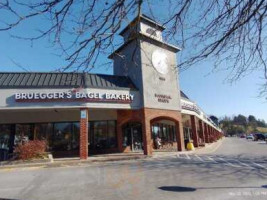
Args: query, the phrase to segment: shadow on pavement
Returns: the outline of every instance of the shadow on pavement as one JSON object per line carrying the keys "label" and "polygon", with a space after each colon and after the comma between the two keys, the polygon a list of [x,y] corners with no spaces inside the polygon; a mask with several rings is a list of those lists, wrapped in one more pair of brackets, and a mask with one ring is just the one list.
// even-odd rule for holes
{"label": "shadow on pavement", "polygon": [[267,185],[264,185],[260,187],[252,186],[248,186],[240,187],[242,186],[232,187],[200,187],[196,188],[192,187],[174,186],[164,186],[158,187],[158,189],[166,191],[175,192],[195,192],[196,190],[200,190],[217,189],[253,189],[266,188],[267,190]]}
{"label": "shadow on pavement", "polygon": [[196,188],[190,187],[174,186],[164,186],[157,188],[165,191],[178,192],[193,192],[197,190]]}
{"label": "shadow on pavement", "polygon": [[12,199],[4,198],[0,198],[0,200],[19,200],[17,199]]}

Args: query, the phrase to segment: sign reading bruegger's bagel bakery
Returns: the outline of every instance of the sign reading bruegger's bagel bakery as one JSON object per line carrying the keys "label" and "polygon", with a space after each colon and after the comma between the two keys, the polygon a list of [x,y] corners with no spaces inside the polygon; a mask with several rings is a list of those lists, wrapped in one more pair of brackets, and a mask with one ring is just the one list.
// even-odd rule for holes
{"label": "sign reading bruegger's bagel bakery", "polygon": [[130,103],[134,100],[134,95],[132,94],[112,93],[104,92],[106,93],[94,92],[74,92],[68,91],[66,92],[51,92],[45,93],[41,92],[19,93],[15,93],[14,97],[16,102],[42,102],[63,101],[76,101],[95,102],[105,102],[126,103]]}

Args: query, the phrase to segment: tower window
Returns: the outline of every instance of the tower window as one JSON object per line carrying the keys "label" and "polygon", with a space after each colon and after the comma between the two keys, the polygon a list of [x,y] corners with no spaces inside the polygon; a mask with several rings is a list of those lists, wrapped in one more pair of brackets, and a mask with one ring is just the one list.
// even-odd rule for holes
{"label": "tower window", "polygon": [[156,31],[155,30],[151,28],[147,28],[146,31],[146,33],[150,34],[149,35],[157,37]]}

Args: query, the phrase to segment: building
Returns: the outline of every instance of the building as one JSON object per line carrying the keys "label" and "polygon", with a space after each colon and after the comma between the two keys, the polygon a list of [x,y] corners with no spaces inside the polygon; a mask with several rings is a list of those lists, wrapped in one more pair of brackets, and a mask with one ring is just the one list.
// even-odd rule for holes
{"label": "building", "polygon": [[[78,156],[83,160],[92,154],[118,152],[143,152],[147,155],[151,155],[154,151],[161,150],[184,151],[186,142],[193,138],[195,146],[203,145],[208,142],[213,142],[220,136],[221,131],[207,116],[203,111],[180,90],[177,72],[176,53],[181,50],[175,46],[165,43],[162,38],[162,32],[166,28],[146,16],[142,16],[140,20],[135,19],[120,33],[124,40],[124,44],[108,57],[114,61],[114,75],[103,75],[84,73],[0,73],[0,151],[2,159],[7,159],[9,154],[13,151],[14,146],[24,141],[38,139],[46,139],[48,143],[48,148],[55,157]],[[162,139],[160,149],[156,143],[158,138]]]}

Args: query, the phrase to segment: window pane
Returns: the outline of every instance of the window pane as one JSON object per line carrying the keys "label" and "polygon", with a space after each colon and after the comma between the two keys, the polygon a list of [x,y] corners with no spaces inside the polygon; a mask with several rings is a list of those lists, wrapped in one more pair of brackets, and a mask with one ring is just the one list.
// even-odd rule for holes
{"label": "window pane", "polygon": [[77,123],[73,123],[73,131],[71,143],[73,151],[74,150],[79,150],[80,142],[80,124],[78,121]]}
{"label": "window pane", "polygon": [[9,140],[11,132],[11,126],[9,125],[0,125],[0,149],[4,149],[9,150]]}
{"label": "window pane", "polygon": [[31,124],[16,124],[15,137],[15,139],[14,144],[16,145],[21,143],[26,142],[30,140],[33,140],[33,125]]}
{"label": "window pane", "polygon": [[54,126],[54,132],[52,142],[52,150],[55,151],[66,151],[71,150],[71,139],[72,123],[55,123]]}
{"label": "window pane", "polygon": [[115,121],[108,121],[108,148],[113,148],[117,147],[117,138],[116,129],[116,125]]}
{"label": "window pane", "polygon": [[176,142],[176,138],[175,127],[174,125],[171,125],[163,123],[155,123],[157,124],[153,124],[152,129],[152,137],[154,140],[158,137],[164,142]]}
{"label": "window pane", "polygon": [[90,122],[89,125],[89,137],[90,149],[100,150],[103,149],[113,148],[117,147],[117,142],[116,125],[116,121],[97,121],[93,122]]}
{"label": "window pane", "polygon": [[41,140],[45,140],[47,142],[47,146],[49,151],[51,150],[52,138],[51,139],[53,132],[53,124],[51,123],[45,123],[43,124],[35,124],[35,134],[34,139]]}
{"label": "window pane", "polygon": [[0,125],[0,161],[5,160],[6,160],[8,159],[8,155],[11,151],[12,153],[12,145],[10,144],[11,134],[11,125]]}
{"label": "window pane", "polygon": [[107,148],[107,121],[96,121],[98,122],[94,122],[94,132],[93,130],[94,135],[94,139],[93,148],[98,149],[102,149]]}

